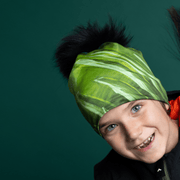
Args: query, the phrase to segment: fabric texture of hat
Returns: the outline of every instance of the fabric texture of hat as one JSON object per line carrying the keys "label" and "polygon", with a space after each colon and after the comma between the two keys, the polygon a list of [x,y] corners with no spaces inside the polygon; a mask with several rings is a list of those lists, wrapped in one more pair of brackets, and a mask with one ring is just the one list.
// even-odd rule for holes
{"label": "fabric texture of hat", "polygon": [[144,99],[151,99],[155,100],[162,101],[168,104],[168,98],[166,92],[161,83],[160,80],[155,77],[143,57],[142,52],[132,48],[122,46],[118,43],[108,42],[105,43],[98,49],[88,53],[83,53],[78,55],[75,62],[72,70],[69,77],[68,85],[71,92],[75,97],[78,106],[85,118],[91,125],[96,132],[101,135],[99,128],[99,120],[105,113],[114,108],[125,103],[137,100]]}

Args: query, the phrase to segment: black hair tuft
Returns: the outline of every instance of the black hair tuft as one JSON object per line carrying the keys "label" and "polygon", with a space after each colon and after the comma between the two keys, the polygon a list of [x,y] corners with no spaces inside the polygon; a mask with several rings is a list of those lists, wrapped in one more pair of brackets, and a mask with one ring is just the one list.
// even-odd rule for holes
{"label": "black hair tuft", "polygon": [[133,37],[131,36],[132,37],[125,36],[125,26],[122,25],[118,26],[114,23],[111,17],[109,19],[109,23],[105,24],[104,28],[100,28],[97,22],[93,23],[88,22],[87,27],[83,26],[80,26],[76,27],[74,31],[68,36],[62,39],[62,43],[60,45],[57,49],[55,55],[56,63],[64,77],[68,79],[72,68],[78,54],[85,52],[89,52],[99,48],[103,43],[108,42],[116,42],[126,47],[129,43]]}
{"label": "black hair tuft", "polygon": [[[178,46],[178,50],[180,54],[180,10],[176,10],[173,6],[169,9],[167,9],[171,18],[171,19],[174,24],[174,26],[173,27],[176,40]],[[180,59],[179,56],[180,55],[176,56],[179,60]]]}

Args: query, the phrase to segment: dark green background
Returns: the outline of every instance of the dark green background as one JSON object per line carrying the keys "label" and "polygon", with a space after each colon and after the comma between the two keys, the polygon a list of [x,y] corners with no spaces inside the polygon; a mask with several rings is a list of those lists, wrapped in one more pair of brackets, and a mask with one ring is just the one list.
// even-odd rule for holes
{"label": "dark green background", "polygon": [[85,25],[88,20],[92,22],[96,20],[102,25],[108,20],[108,13],[119,22],[124,22],[127,27],[127,32],[135,36],[130,45],[135,48],[141,50],[146,60],[154,73],[161,81],[166,90],[176,90],[180,89],[180,61],[175,58],[166,48],[174,49],[175,53],[179,55],[174,42],[172,25],[166,9],[173,6],[180,9],[180,4],[179,0],[154,0],[150,1],[140,0],[76,0],[77,1],[69,0],[64,1],[60,0],[41,0],[37,1],[29,0],[1,0],[0,5],[0,33],[1,37],[0,41],[1,45],[0,50],[0,88],[1,92],[0,123],[0,180],[70,180],[74,179],[93,180],[93,166],[103,158],[107,154],[110,149],[106,142],[93,131],[90,126],[84,119],[77,107],[73,97],[68,90],[67,83],[60,74],[53,61],[54,52],[61,38],[67,35],[76,26],[81,24]]}

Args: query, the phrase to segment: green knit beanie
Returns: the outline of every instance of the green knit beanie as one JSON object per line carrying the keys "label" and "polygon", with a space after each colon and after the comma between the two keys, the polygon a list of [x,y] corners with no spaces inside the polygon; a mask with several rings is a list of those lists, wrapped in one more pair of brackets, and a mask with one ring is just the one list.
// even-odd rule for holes
{"label": "green knit beanie", "polygon": [[91,125],[96,132],[101,135],[99,128],[99,120],[105,113],[114,108],[125,103],[137,100],[144,99],[150,99],[155,100],[162,101],[168,104],[168,98],[166,92],[161,83],[160,80],[155,77],[143,57],[141,52],[132,48],[128,48],[116,43],[110,42],[105,43],[98,49],[88,53],[83,53],[78,55],[75,62],[69,77],[68,85],[71,92],[75,97],[78,106],[85,118]]}

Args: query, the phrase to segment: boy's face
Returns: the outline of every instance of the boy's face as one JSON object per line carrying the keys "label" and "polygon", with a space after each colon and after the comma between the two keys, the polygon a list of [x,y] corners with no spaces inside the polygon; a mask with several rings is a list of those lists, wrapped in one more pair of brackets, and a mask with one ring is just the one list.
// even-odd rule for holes
{"label": "boy's face", "polygon": [[[172,121],[163,108],[159,101],[153,100],[138,100],[123,104],[109,111],[100,119],[99,124],[100,130],[104,138],[116,152],[125,157],[131,159],[142,161],[148,163],[153,163],[160,159],[164,154],[170,152],[174,148],[177,143],[178,139],[178,128],[176,124]],[[170,105],[165,104],[166,109],[168,109]]]}

